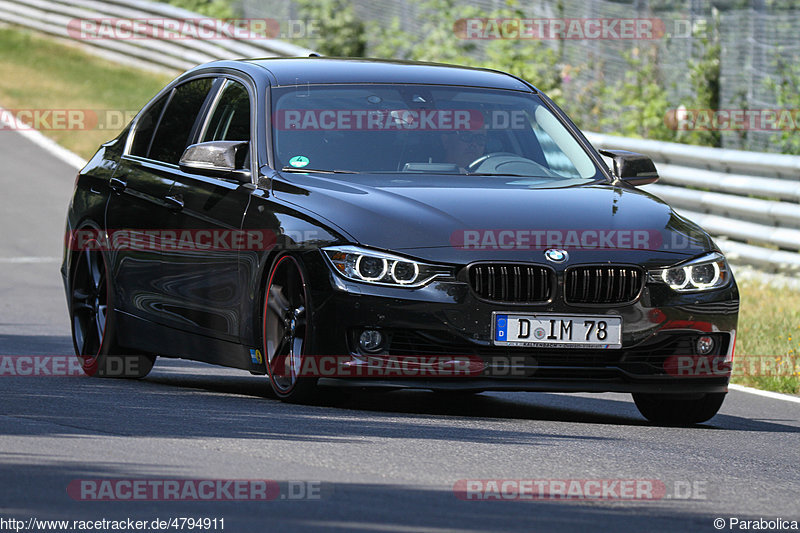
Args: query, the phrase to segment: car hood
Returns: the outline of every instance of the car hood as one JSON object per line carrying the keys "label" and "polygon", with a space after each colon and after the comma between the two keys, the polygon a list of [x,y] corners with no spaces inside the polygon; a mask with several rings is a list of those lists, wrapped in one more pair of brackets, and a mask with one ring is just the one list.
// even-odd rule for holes
{"label": "car hood", "polygon": [[272,181],[275,198],[288,202],[327,220],[356,243],[380,249],[397,251],[435,261],[462,262],[465,254],[472,260],[500,259],[529,261],[548,248],[563,248],[585,260],[604,261],[610,251],[615,251],[615,261],[627,260],[634,262],[645,251],[651,258],[660,257],[667,265],[715,248],[710,238],[697,225],[678,215],[663,201],[639,189],[606,183],[565,187],[524,185],[525,180],[517,180],[517,184],[485,178],[415,174],[412,179],[404,176],[362,174],[329,176],[309,174],[285,175]]}

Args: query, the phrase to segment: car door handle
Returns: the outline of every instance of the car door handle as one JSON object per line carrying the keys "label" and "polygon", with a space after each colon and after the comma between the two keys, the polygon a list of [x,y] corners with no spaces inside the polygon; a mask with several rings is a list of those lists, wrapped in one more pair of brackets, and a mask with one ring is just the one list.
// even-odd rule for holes
{"label": "car door handle", "polygon": [[122,179],[116,177],[112,177],[109,181],[109,187],[116,192],[120,192],[124,191],[127,186],[126,182]]}
{"label": "car door handle", "polygon": [[170,210],[177,211],[181,210],[184,206],[184,203],[182,195],[173,195],[171,196],[167,196],[164,198],[167,204],[167,206]]}

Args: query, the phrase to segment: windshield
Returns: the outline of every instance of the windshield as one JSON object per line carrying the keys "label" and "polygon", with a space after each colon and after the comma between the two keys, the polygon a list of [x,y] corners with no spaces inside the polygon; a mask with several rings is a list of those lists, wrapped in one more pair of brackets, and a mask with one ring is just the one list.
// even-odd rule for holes
{"label": "windshield", "polygon": [[411,85],[304,85],[273,89],[272,127],[277,168],[287,171],[327,171],[387,174],[448,174],[537,178],[530,183],[564,181],[563,185],[589,182],[602,176],[590,157],[571,134],[536,95],[516,91],[443,86]]}

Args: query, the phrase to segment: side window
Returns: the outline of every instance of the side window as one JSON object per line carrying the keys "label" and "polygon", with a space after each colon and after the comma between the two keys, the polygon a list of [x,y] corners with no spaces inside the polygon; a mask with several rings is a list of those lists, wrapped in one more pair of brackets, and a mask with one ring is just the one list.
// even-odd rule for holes
{"label": "side window", "polygon": [[246,88],[240,83],[228,80],[225,85],[201,141],[229,140],[234,141],[250,141],[250,102]]}
{"label": "side window", "polygon": [[136,126],[130,152],[133,155],[147,157],[154,131],[156,127],[165,103],[169,97],[169,93],[167,93],[151,106],[139,119]]}
{"label": "side window", "polygon": [[190,135],[194,124],[211,87],[213,78],[202,78],[182,84],[175,89],[155,133],[149,154],[149,158],[168,163],[177,164],[183,152],[188,145]]}

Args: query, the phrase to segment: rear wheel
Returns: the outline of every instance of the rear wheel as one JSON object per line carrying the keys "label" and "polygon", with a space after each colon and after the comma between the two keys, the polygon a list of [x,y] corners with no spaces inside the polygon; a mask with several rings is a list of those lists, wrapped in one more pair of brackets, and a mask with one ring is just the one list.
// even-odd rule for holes
{"label": "rear wheel", "polygon": [[316,377],[301,377],[304,358],[308,355],[311,329],[310,318],[311,314],[309,294],[303,269],[299,261],[290,255],[284,255],[276,259],[271,269],[264,299],[262,330],[263,347],[265,355],[267,370],[273,391],[282,400],[290,402],[302,402],[310,400],[316,391]]}
{"label": "rear wheel", "polygon": [[642,415],[649,420],[657,424],[683,426],[704,422],[712,418],[719,410],[725,398],[726,393],[709,393],[697,398],[688,399],[664,394],[633,394],[633,398],[637,407]]}
{"label": "rear wheel", "polygon": [[127,354],[115,343],[115,318],[113,310],[111,285],[107,272],[106,260],[99,248],[97,241],[92,240],[87,242],[84,248],[76,252],[72,264],[72,273],[70,287],[70,316],[74,350],[86,375],[101,377],[141,378],[149,373],[155,363],[155,355]]}

